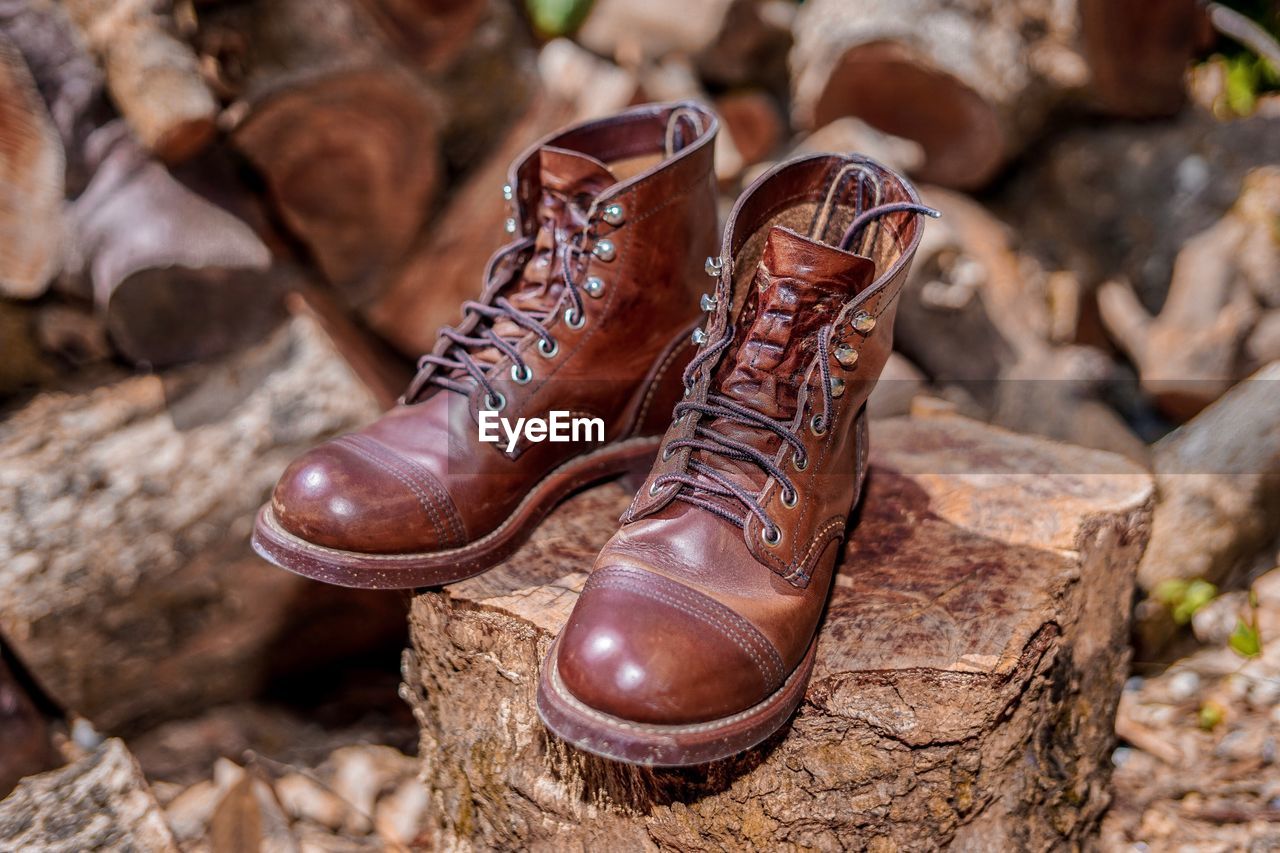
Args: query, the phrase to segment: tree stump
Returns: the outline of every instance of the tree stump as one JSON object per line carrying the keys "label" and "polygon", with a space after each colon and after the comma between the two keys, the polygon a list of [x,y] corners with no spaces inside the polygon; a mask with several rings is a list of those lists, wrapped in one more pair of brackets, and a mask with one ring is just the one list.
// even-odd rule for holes
{"label": "tree stump", "polygon": [[560,508],[521,551],[499,569],[414,600],[404,690],[421,725],[424,777],[433,789],[440,842],[510,849],[544,844],[591,849],[767,849],[785,845],[822,849],[1039,849],[1076,842],[1092,831],[1105,806],[1114,712],[1127,668],[1127,635],[1134,571],[1148,534],[1152,488],[1148,475],[1118,456],[1013,434],[955,416],[879,421],[872,428],[872,470],[858,525],[846,547],[818,648],[818,663],[804,704],[789,725],[762,746],[735,758],[686,770],[651,771],[615,764],[574,751],[548,735],[533,710],[539,665],[576,599],[597,550],[613,532],[629,495],[613,484],[581,494]]}
{"label": "tree stump", "polygon": [[83,391],[41,394],[0,423],[0,632],[52,700],[91,719],[100,729],[118,731],[255,694],[277,673],[395,645],[403,635],[403,601],[394,594],[375,595],[316,584],[270,567],[251,553],[248,541],[254,516],[286,463],[316,442],[371,419],[378,407],[313,321],[299,318],[256,347],[232,357],[158,375],[131,377]]}

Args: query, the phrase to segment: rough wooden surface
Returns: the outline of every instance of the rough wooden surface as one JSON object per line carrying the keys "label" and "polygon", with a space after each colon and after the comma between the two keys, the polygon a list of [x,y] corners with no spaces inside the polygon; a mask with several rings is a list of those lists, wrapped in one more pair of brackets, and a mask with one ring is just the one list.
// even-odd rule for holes
{"label": "rough wooden surface", "polygon": [[374,401],[310,320],[296,320],[253,349],[229,359],[158,375],[130,378],[82,392],[42,394],[0,424],[0,631],[55,701],[88,717],[102,730],[126,729],[140,721],[189,713],[213,702],[250,695],[282,666],[297,668],[391,641],[403,630],[403,604],[396,596],[361,594],[313,583],[267,566],[249,551],[248,539],[254,514],[286,463],[316,441],[364,422],[378,411]]}
{"label": "rough wooden surface", "polygon": [[1134,569],[1146,540],[1151,498],[1150,477],[1119,457],[1014,435],[956,417],[878,421],[872,428],[872,473],[859,524],[848,545],[819,644],[818,664],[803,707],[788,727],[761,747],[735,759],[685,771],[648,772],[589,758],[550,738],[535,718],[534,699],[539,663],[576,599],[597,548],[610,536],[629,496],[616,484],[585,492],[560,509],[521,552],[497,570],[414,600],[405,687],[422,729],[423,771],[433,790],[440,842],[511,848],[541,844],[594,848],[733,849],[778,847],[902,849],[1035,849],[1078,841],[1091,831],[1105,806],[1113,714],[1126,669],[1128,617]]}
{"label": "rough wooden surface", "polygon": [[791,58],[793,114],[799,127],[817,128],[845,115],[854,115],[887,132],[921,143],[926,155],[920,178],[954,188],[973,189],[984,185],[1033,138],[1052,109],[1067,91],[1084,83],[1088,70],[1074,48],[1076,25],[1074,4],[1025,0],[1015,3],[982,1],[959,4],[924,0],[809,0],[797,13]]}
{"label": "rough wooden surface", "polygon": [[112,739],[99,746],[92,754],[64,768],[24,780],[10,797],[0,802],[0,849],[69,853],[91,850],[111,850],[165,853],[178,850],[161,809],[141,771],[122,740]]}
{"label": "rough wooden surface", "polygon": [[0,295],[27,298],[42,294],[58,267],[61,244],[61,215],[64,184],[64,154],[61,141],[36,88],[36,84],[20,52],[0,28]]}
{"label": "rough wooden surface", "polygon": [[185,160],[198,152],[213,139],[219,106],[201,72],[199,61],[189,45],[181,38],[173,14],[173,4],[167,0],[64,0],[64,4],[88,45],[103,66],[107,87],[114,102],[139,140],[158,157],[171,162]]}
{"label": "rough wooden surface", "polygon": [[[1151,543],[1138,571],[1138,585],[1149,594],[1165,581],[1201,578],[1217,584],[1229,579],[1280,535],[1280,362],[1273,363],[1239,384],[1189,422],[1157,443],[1152,454],[1159,503],[1154,514]],[[1168,613],[1162,605],[1157,608],[1168,623]]]}

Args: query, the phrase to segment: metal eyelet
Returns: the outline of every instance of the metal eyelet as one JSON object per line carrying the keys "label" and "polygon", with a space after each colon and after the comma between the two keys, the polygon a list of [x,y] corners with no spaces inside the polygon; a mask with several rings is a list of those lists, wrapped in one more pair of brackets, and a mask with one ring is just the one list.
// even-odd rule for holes
{"label": "metal eyelet", "polygon": [[603,294],[605,285],[603,280],[596,276],[589,276],[584,283],[583,288],[588,295],[594,298],[600,298]]}
{"label": "metal eyelet", "polygon": [[811,417],[809,425],[810,429],[815,436],[822,436],[826,434],[828,428],[827,425],[823,424],[820,416],[816,415]]}
{"label": "metal eyelet", "polygon": [[704,263],[704,272],[710,277],[714,278],[719,276],[723,268],[723,261],[720,257],[714,256],[709,256]]}
{"label": "metal eyelet", "polygon": [[547,347],[545,339],[541,339],[537,345],[537,349],[540,355],[548,359],[555,357],[559,350],[558,342],[552,339],[549,347]]}
{"label": "metal eyelet", "polygon": [[713,311],[717,304],[716,298],[711,294],[705,293],[701,295],[700,302],[700,307],[703,312],[709,313]]}
{"label": "metal eyelet", "polygon": [[676,448],[669,446],[663,449],[662,458],[663,462],[669,461],[676,452]]}
{"label": "metal eyelet", "polygon": [[582,328],[586,322],[586,317],[585,312],[575,312],[575,308],[571,307],[565,310],[564,319],[566,325],[571,329],[577,330]]}
{"label": "metal eyelet", "polygon": [[612,261],[616,255],[616,250],[612,241],[605,239],[600,239],[593,245],[591,250],[593,255],[600,260],[606,262]]}
{"label": "metal eyelet", "polygon": [[858,311],[850,321],[850,325],[852,329],[860,334],[865,335],[874,330],[877,322],[875,317],[865,311]]}
{"label": "metal eyelet", "polygon": [[761,530],[761,538],[765,545],[772,547],[777,547],[781,542],[783,537],[781,529],[775,526],[771,528],[767,527]]}
{"label": "metal eyelet", "polygon": [[505,409],[507,401],[504,395],[500,391],[493,394],[486,394],[484,398],[484,407],[489,410],[497,412]]}
{"label": "metal eyelet", "polygon": [[623,206],[617,203],[612,203],[603,208],[602,215],[602,219],[608,224],[612,226],[619,226],[624,220],[625,212]]}
{"label": "metal eyelet", "polygon": [[662,487],[655,482],[650,486],[648,492],[650,496],[655,496],[658,494]]}
{"label": "metal eyelet", "polygon": [[798,493],[794,491],[789,491],[784,489],[780,496],[780,501],[783,507],[788,509],[792,509],[796,507],[798,503]]}
{"label": "metal eyelet", "polygon": [[505,223],[504,229],[507,234],[513,234],[516,232],[517,224],[515,218],[508,218]]}
{"label": "metal eyelet", "polygon": [[803,471],[807,469],[809,461],[807,456],[802,457],[797,453],[793,451],[792,458],[792,464],[796,471]]}
{"label": "metal eyelet", "polygon": [[694,345],[699,346],[703,345],[709,337],[703,329],[699,327],[694,330],[691,335],[691,341]]}
{"label": "metal eyelet", "polygon": [[513,187],[509,184],[505,184],[502,188],[503,199],[507,201],[513,200],[514,196],[514,192]]}
{"label": "metal eyelet", "polygon": [[511,370],[511,376],[513,381],[521,385],[527,384],[533,377],[533,370],[527,365],[512,365]]}

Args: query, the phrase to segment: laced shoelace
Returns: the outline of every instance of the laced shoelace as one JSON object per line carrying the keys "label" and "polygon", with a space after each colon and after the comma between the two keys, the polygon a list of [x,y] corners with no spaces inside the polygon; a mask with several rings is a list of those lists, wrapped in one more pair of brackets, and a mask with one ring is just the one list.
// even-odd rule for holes
{"label": "laced shoelace", "polygon": [[[538,349],[543,356],[552,357],[558,350],[558,344],[546,324],[554,318],[563,299],[538,316],[516,306],[504,296],[497,295],[489,302],[468,300],[463,303],[464,316],[473,315],[479,319],[471,334],[465,334],[455,327],[445,326],[439,331],[439,337],[450,342],[439,354],[431,353],[421,357],[416,365],[418,372],[405,395],[405,400],[411,402],[430,384],[464,395],[470,394],[471,388],[457,373],[463,371],[484,391],[483,404],[488,408],[498,410],[505,404],[505,399],[492,383],[492,365],[480,364],[470,352],[478,348],[493,347],[511,360],[513,376],[531,378],[531,369],[516,347],[518,340],[505,338],[496,332],[494,325],[499,319],[506,319],[539,338]],[[551,250],[560,263],[561,274],[570,306],[565,315],[566,323],[575,328],[585,316],[585,303],[577,278],[583,268],[579,261],[588,252],[581,247],[591,225],[589,220],[583,228],[566,241],[558,241]],[[533,247],[536,237],[530,236],[507,247],[506,256],[517,255]],[[520,275],[522,269],[518,266],[511,274]]]}
{"label": "laced shoelace", "polygon": [[[700,507],[742,529],[753,514],[762,524],[762,535],[769,544],[780,542],[781,530],[760,503],[761,494],[752,492],[712,466],[692,456],[693,451],[754,464],[779,483],[783,505],[793,506],[798,499],[797,487],[785,469],[770,454],[724,434],[710,425],[717,418],[734,425],[761,428],[792,448],[792,465],[798,472],[807,469],[809,459],[799,432],[805,400],[792,420],[774,419],[723,395],[707,392],[702,399],[680,401],[673,412],[676,419],[693,414],[697,419],[692,436],[668,442],[665,459],[681,448],[689,448],[691,453],[684,470],[661,475],[653,480],[653,491],[674,483],[680,486],[673,498]],[[818,436],[824,434],[832,423],[835,405],[831,379],[830,356],[834,325],[828,324],[818,330],[816,360],[821,380],[821,414],[814,414],[809,425]],[[702,370],[714,365],[735,339],[735,326],[727,321],[722,336],[708,344],[691,360],[683,375],[686,390],[694,388]],[[842,249],[848,246],[860,230],[875,219],[891,213],[907,211],[938,217],[938,211],[908,201],[882,205],[858,214],[847,228],[839,244]],[[728,498],[742,504],[747,513],[737,514],[711,497]]]}

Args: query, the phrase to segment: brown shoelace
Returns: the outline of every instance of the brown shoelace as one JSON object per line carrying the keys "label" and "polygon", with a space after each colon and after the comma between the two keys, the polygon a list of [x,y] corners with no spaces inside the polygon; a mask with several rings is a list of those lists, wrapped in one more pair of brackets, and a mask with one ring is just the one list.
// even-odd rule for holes
{"label": "brown shoelace", "polygon": [[[784,504],[798,500],[797,490],[786,470],[764,451],[724,434],[705,421],[721,419],[731,424],[764,429],[792,448],[794,469],[801,472],[809,465],[806,450],[798,434],[800,416],[787,421],[771,418],[721,394],[707,392],[702,399],[681,401],[673,411],[676,419],[692,414],[697,420],[692,437],[672,440],[663,453],[669,455],[682,448],[754,464],[781,485]],[[771,545],[777,543],[782,532],[760,503],[761,493],[754,493],[710,465],[690,455],[684,470],[655,477],[653,488],[658,489],[672,483],[680,484],[674,498],[702,508],[743,529],[750,515],[756,515],[763,527],[762,534]],[[809,425],[819,436],[830,427],[834,406],[829,362],[833,325],[825,325],[818,331],[816,360],[821,375],[822,413],[813,415]],[[890,213],[908,211],[938,217],[938,211],[909,201],[881,205],[857,214],[843,235],[839,247],[844,250],[869,223]],[[734,340],[735,327],[726,322],[723,334],[715,342],[709,342],[691,361],[684,374],[685,388],[693,389],[702,370],[715,365]],[[737,514],[712,498],[729,498],[741,504],[748,512]]]}
{"label": "brown shoelace", "polygon": [[[491,382],[491,365],[483,365],[473,357],[471,350],[492,347],[512,360],[514,376],[531,377],[531,369],[515,346],[520,340],[502,337],[494,329],[495,322],[505,318],[539,338],[538,349],[543,356],[550,357],[558,351],[558,344],[547,327],[563,303],[563,297],[544,313],[534,314],[515,306],[497,290],[490,301],[467,300],[463,304],[463,314],[478,317],[471,334],[466,334],[451,326],[444,326],[438,336],[450,342],[439,355],[433,353],[422,356],[417,363],[417,373],[403,399],[411,403],[430,384],[464,395],[470,394],[472,387],[455,374],[465,372],[485,393],[482,404],[497,411],[505,405],[505,399]],[[587,252],[582,246],[591,225],[590,220],[567,241],[557,240],[550,251],[559,259],[561,274],[570,305],[565,318],[572,326],[584,318],[585,304],[576,275],[582,271],[581,259]],[[536,236],[529,236],[503,248],[504,259],[534,247]],[[555,222],[545,218],[542,225],[555,233]],[[513,276],[523,274],[523,264],[513,271]],[[570,200],[546,189],[568,205]]]}

